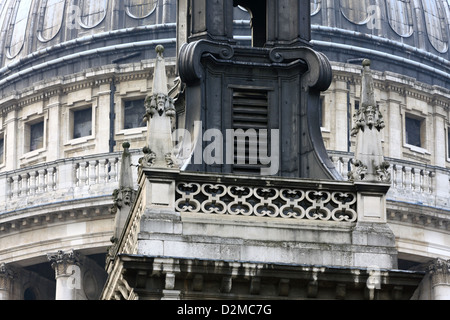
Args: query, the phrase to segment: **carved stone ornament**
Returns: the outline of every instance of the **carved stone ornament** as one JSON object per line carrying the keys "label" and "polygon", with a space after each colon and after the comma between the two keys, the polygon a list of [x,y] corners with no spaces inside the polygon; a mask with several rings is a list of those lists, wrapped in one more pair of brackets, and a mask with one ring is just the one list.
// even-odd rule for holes
{"label": "carved stone ornament", "polygon": [[163,55],[164,47],[159,44],[156,48],[157,55],[154,73],[152,93],[146,98],[145,105],[146,112],[143,118],[147,120],[147,146],[143,148],[144,155],[139,161],[140,167],[148,167],[173,168],[176,162],[175,158],[172,154],[174,148],[172,138],[172,121],[175,117],[176,111],[173,98],[169,97],[168,90],[165,62]]}
{"label": "carved stone ornament", "polygon": [[166,94],[158,93],[159,94],[154,94],[148,97],[145,102],[146,112],[144,117],[148,122],[156,113],[160,116],[166,115],[167,117],[174,118],[176,114],[176,110],[175,108],[173,99]]}
{"label": "carved stone ornament", "polygon": [[0,265],[0,290],[9,290],[11,286],[11,280],[14,279],[15,275],[15,272],[9,267],[4,263],[3,263],[1,264]]}
{"label": "carved stone ornament", "polygon": [[348,172],[348,175],[349,181],[357,181],[364,180],[366,174],[368,169],[366,165],[365,165],[359,160],[355,159],[351,159],[351,161],[350,161],[354,168],[352,171]]}
{"label": "carved stone ornament", "polygon": [[366,59],[363,62],[363,68],[361,88],[361,106],[354,116],[354,126],[351,132],[352,136],[356,136],[356,143],[355,158],[350,162],[353,166],[352,170],[347,174],[350,181],[365,181],[387,183],[391,182],[390,164],[384,160],[382,145],[381,131],[385,126],[383,117],[375,100],[374,93],[374,84],[370,68],[370,60]]}
{"label": "carved stone ornament", "polygon": [[55,271],[56,277],[61,276],[67,275],[68,267],[74,265],[80,265],[80,260],[79,253],[73,250],[65,251],[60,250],[55,253],[51,253],[46,256],[50,262],[52,267]]}
{"label": "carved stone ornament", "polygon": [[135,192],[135,190],[131,188],[121,188],[119,189],[115,189],[113,193],[114,203],[110,210],[111,214],[116,214],[118,210],[119,209],[120,209],[124,206],[131,206],[134,197],[133,196]]}
{"label": "carved stone ornament", "polygon": [[431,263],[428,268],[429,273],[432,275],[432,281],[433,285],[437,285],[441,284],[450,285],[450,260],[446,260],[438,258],[431,262]]}
{"label": "carved stone ornament", "polygon": [[391,180],[391,173],[389,169],[390,167],[390,163],[386,161],[385,161],[380,164],[381,165],[375,166],[375,170],[377,175],[379,179],[379,181],[386,182],[390,182]]}
{"label": "carved stone ornament", "polygon": [[156,153],[151,150],[147,147],[144,147],[143,150],[144,155],[143,157],[139,159],[139,164],[144,167],[153,167],[155,163],[156,157]]}
{"label": "carved stone ornament", "polygon": [[110,209],[111,214],[116,214],[118,210],[125,206],[131,206],[134,200],[136,192],[133,188],[133,175],[131,169],[131,156],[129,150],[130,146],[130,142],[124,142],[122,146],[123,146],[124,150],[122,156],[121,163],[121,167],[119,181],[119,188],[113,191],[113,205]]}

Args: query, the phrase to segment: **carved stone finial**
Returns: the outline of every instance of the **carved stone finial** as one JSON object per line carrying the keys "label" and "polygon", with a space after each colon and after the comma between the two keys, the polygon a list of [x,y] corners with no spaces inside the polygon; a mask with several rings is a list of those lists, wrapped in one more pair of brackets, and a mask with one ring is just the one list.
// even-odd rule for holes
{"label": "carved stone finial", "polygon": [[363,67],[361,90],[361,106],[354,116],[354,126],[351,132],[352,136],[356,136],[356,144],[355,159],[352,160],[353,168],[348,174],[349,181],[365,181],[390,183],[391,177],[389,170],[390,164],[384,160],[382,146],[381,131],[385,126],[383,118],[375,99],[374,84],[370,68],[371,61],[365,58],[362,63]]}
{"label": "carved stone finial", "polygon": [[163,54],[165,50],[164,46],[160,45],[157,45],[155,49],[155,50],[157,53],[157,54],[162,56],[162,54]]}
{"label": "carved stone finial", "polygon": [[113,195],[113,204],[109,211],[115,215],[115,231],[112,239],[114,243],[119,238],[121,234],[132,205],[135,200],[137,191],[134,189],[131,156],[129,149],[131,145],[129,142],[124,142],[123,145],[124,150],[122,155],[119,182],[119,188],[114,190]]}
{"label": "carved stone finial", "polygon": [[110,210],[111,213],[116,214],[120,208],[121,208],[125,205],[131,206],[131,205],[134,200],[135,191],[133,188],[133,177],[131,159],[131,155],[129,151],[130,146],[130,142],[124,142],[122,146],[123,146],[124,150],[122,156],[121,163],[121,167],[119,179],[119,188],[114,190],[113,195],[114,203]]}
{"label": "carved stone finial", "polygon": [[158,45],[155,50],[157,54],[154,72],[153,87],[153,92],[146,99],[145,103],[146,113],[143,118],[147,120],[148,132],[147,140],[148,144],[143,150],[144,156],[139,162],[141,167],[157,167],[172,168],[176,162],[173,155],[172,126],[172,119],[176,116],[176,111],[173,99],[168,94],[167,78],[166,74],[165,61],[163,56],[164,48],[162,45]]}
{"label": "carved stone finial", "polygon": [[362,63],[363,67],[370,67],[371,65],[371,60],[367,59],[363,59]]}

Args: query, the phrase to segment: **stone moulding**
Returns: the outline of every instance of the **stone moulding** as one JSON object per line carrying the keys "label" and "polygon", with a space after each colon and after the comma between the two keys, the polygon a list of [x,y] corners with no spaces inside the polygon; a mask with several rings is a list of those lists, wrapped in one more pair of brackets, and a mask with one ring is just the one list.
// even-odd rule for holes
{"label": "stone moulding", "polygon": [[[375,270],[371,268],[349,268],[325,266],[321,265],[279,264],[248,262],[241,262],[149,256],[144,257],[137,255],[121,255],[115,268],[121,272],[116,283],[110,282],[103,293],[103,299],[130,300],[141,295],[146,296],[150,295],[155,298],[164,297],[168,294],[174,294],[177,299],[203,299],[207,298],[222,299],[224,294],[229,298],[244,298],[256,299],[269,295],[273,300],[290,298],[359,299],[369,299],[371,292],[378,299],[398,300],[409,299],[423,277],[423,272],[418,272],[391,270]],[[158,279],[159,289],[151,292],[147,291],[146,286],[149,278]],[[376,280],[380,282],[379,288],[375,290],[369,286]]]}

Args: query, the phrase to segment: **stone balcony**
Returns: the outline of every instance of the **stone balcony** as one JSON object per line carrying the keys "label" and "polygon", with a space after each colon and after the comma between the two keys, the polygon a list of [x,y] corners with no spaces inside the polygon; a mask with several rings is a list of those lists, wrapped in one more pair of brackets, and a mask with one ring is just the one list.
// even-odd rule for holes
{"label": "stone balcony", "polygon": [[[65,159],[7,172],[0,174],[0,214],[35,206],[67,201],[89,197],[110,196],[117,187],[120,167],[120,153],[109,153],[77,158]],[[385,158],[391,163],[392,185],[387,195],[388,200],[437,208],[450,211],[450,189],[449,184],[450,170],[396,159]],[[331,159],[342,176],[346,180],[352,153],[329,152]],[[132,152],[133,164],[137,165],[141,151],[137,150]],[[258,198],[264,203],[262,196],[252,190],[254,198]],[[208,191],[203,189],[198,191],[208,198]],[[235,189],[226,191],[229,197],[234,197],[230,192],[235,192]],[[280,213],[266,212],[268,216]],[[181,195],[183,186],[178,186]],[[136,176],[133,181],[137,181],[137,170],[135,170]],[[272,190],[266,190],[266,192],[280,192]],[[282,198],[286,196],[282,194],[277,196]],[[224,188],[217,184],[216,188]],[[266,194],[271,198],[275,195]],[[218,208],[209,210],[220,211]],[[194,209],[184,209],[189,211]],[[255,215],[260,214],[255,211]]]}

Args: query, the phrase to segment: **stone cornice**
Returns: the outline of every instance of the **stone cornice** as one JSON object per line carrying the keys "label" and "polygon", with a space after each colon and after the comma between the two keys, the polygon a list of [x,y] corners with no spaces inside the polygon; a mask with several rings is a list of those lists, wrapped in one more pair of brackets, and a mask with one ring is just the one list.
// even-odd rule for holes
{"label": "stone cornice", "polygon": [[[430,104],[437,104],[445,108],[450,108],[450,93],[449,89],[437,86],[433,86],[420,82],[413,78],[390,72],[380,72],[375,70],[373,71],[375,88],[384,91],[393,91],[398,93],[403,96],[407,96],[424,101]],[[345,81],[357,85],[361,85],[360,72],[360,67],[352,65],[348,69],[348,64],[338,63],[332,63],[333,71],[333,81]]]}
{"label": "stone cornice", "polygon": [[[6,114],[15,108],[22,108],[37,102],[44,101],[49,98],[57,95],[66,94],[80,90],[97,87],[103,84],[110,83],[113,79],[119,83],[123,82],[146,79],[150,79],[151,77],[154,64],[147,64],[143,62],[120,66],[121,67],[113,66],[94,69],[62,78],[58,78],[47,80],[34,84],[34,86],[7,96],[2,97],[0,113]],[[168,59],[167,69],[169,76],[174,77],[176,68],[175,61]]]}
{"label": "stone cornice", "polygon": [[[253,299],[268,294],[274,299],[284,299],[288,297],[309,298],[333,297],[337,299],[344,299],[351,292],[361,297],[369,298],[370,282],[374,280],[375,274],[380,285],[378,292],[385,292],[385,297],[392,299],[408,299],[423,278],[423,272],[377,270],[352,268],[334,268],[330,266],[302,265],[283,265],[248,262],[209,260],[197,260],[166,257],[158,257],[126,255],[120,255],[116,263],[114,272],[111,277],[112,281],[107,284],[108,289],[103,297],[107,299],[129,299],[131,292],[140,295],[153,294],[155,298],[160,295],[164,295],[166,291],[180,295],[184,298],[202,299],[206,297],[219,299],[237,297],[234,286],[239,285],[240,291],[239,298],[249,298]],[[149,277],[160,279],[160,285],[157,291],[147,292],[145,285]],[[129,284],[133,284],[132,288],[123,288],[122,275],[127,278]]]}
{"label": "stone cornice", "polygon": [[417,227],[421,229],[425,228],[450,234],[450,217],[447,210],[414,204],[410,204],[403,202],[398,202],[390,200],[387,200],[387,213],[388,223],[396,223],[405,224]]}
{"label": "stone cornice", "polygon": [[47,207],[45,211],[46,206],[40,207],[42,213],[37,214],[30,216],[24,214],[15,216],[0,223],[0,236],[4,236],[10,234],[20,232],[27,230],[45,228],[52,224],[66,223],[82,221],[90,221],[100,219],[112,219],[113,217],[109,211],[109,209],[112,203],[112,196],[110,203],[89,207],[71,208],[69,204],[67,209],[62,208],[60,209]]}

